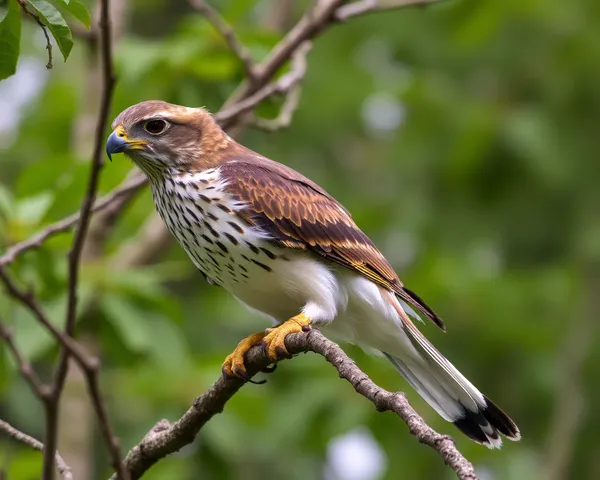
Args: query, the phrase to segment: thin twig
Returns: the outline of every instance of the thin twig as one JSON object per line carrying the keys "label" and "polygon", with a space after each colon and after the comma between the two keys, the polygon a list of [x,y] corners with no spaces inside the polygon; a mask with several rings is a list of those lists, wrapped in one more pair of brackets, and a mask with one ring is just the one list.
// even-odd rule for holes
{"label": "thin twig", "polygon": [[[78,289],[81,255],[90,222],[104,158],[103,151],[106,127],[116,79],[113,66],[111,36],[110,9],[109,0],[99,0],[99,24],[98,28],[102,77],[102,90],[96,128],[92,161],[87,189],[81,205],[79,220],[68,259],[68,278],[67,311],[65,321],[65,335],[70,338],[74,336],[77,315]],[[121,479],[127,478],[122,470],[120,448],[109,421],[105,405],[99,390],[98,371],[98,362],[87,361],[84,371],[87,385],[99,422],[103,437],[112,460],[112,464]],[[60,351],[60,356],[52,387],[52,402],[46,405],[46,447],[49,453],[57,450],[59,403],[63,391],[68,369],[68,362],[72,352],[63,345]],[[51,479],[49,455],[44,457],[44,476]]]}
{"label": "thin twig", "polygon": [[[32,437],[15,428],[8,423],[0,419],[0,429],[6,433],[15,440],[20,442],[32,448],[41,452],[46,452],[43,443]],[[72,480],[73,478],[72,473],[70,468],[61,457],[57,451],[54,457],[55,464],[63,480]]]}
{"label": "thin twig", "polygon": [[243,67],[246,78],[253,84],[256,79],[256,67],[250,53],[237,37],[233,29],[212,6],[203,0],[189,0],[189,4],[196,10],[203,14],[225,40],[230,50],[236,55]]}
{"label": "thin twig", "polygon": [[27,7],[25,0],[18,0],[19,3],[23,11],[35,21],[40,27],[45,37],[46,43],[46,49],[48,53],[48,62],[46,65],[47,69],[53,69],[53,55],[52,44],[46,26],[40,18],[39,16],[30,11]]}
{"label": "thin twig", "polygon": [[[376,385],[343,351],[339,346],[324,336],[317,330],[312,329],[309,333],[295,334],[287,336],[285,341],[288,351],[293,354],[311,351],[321,355],[336,369],[340,377],[348,381],[357,392],[372,402],[379,411],[392,411],[402,418],[418,441],[432,447],[461,480],[476,480],[477,478],[472,465],[457,449],[451,437],[438,433],[428,426],[409,404],[404,394],[389,392]],[[192,407],[178,420],[173,425],[162,419],[144,438],[141,442],[132,448],[123,461],[133,480],[140,478],[150,467],[162,458],[193,442],[200,429],[215,415],[222,412],[227,402],[245,383],[241,380],[221,376],[208,391],[195,400]],[[250,350],[246,358],[246,365],[251,376],[268,366],[269,361],[263,349],[258,346]]]}

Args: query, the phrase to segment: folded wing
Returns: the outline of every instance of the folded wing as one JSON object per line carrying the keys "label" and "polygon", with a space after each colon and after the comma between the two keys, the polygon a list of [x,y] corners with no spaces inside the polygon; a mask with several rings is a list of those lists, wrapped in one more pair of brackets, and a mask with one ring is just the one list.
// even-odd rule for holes
{"label": "folded wing", "polygon": [[393,292],[445,331],[444,323],[416,294],[404,287],[393,268],[369,238],[360,230],[344,207],[318,185],[292,169],[248,151],[248,155],[233,158],[220,167],[220,172],[229,190],[248,206],[240,214],[251,224],[258,226],[270,235],[273,241],[283,246],[310,251],[358,273]]}

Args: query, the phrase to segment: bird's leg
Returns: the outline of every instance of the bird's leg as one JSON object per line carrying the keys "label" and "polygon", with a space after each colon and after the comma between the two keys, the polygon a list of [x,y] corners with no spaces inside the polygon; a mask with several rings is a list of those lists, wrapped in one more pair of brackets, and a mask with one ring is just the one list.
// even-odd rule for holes
{"label": "bird's leg", "polygon": [[265,331],[266,335],[261,341],[264,346],[269,359],[272,363],[276,363],[280,358],[287,358],[291,357],[285,345],[285,339],[289,334],[301,332],[306,332],[310,330],[311,319],[307,317],[303,312],[278,325]]}
{"label": "bird's leg", "polygon": [[223,375],[229,377],[237,377],[245,380],[249,380],[244,361],[245,354],[253,347],[261,343],[267,334],[264,332],[258,332],[250,335],[241,341],[230,355],[227,356],[222,366]]}

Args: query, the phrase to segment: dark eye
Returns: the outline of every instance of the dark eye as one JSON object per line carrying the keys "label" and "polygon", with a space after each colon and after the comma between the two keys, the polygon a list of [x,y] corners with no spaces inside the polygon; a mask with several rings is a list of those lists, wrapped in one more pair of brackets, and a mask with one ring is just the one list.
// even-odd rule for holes
{"label": "dark eye", "polygon": [[165,131],[167,127],[167,122],[160,119],[148,120],[144,125],[144,129],[149,133],[153,135],[157,135]]}

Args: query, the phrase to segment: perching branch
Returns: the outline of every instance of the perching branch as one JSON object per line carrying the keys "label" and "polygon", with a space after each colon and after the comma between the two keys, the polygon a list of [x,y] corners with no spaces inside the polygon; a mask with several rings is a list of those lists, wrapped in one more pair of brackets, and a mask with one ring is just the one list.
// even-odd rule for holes
{"label": "perching branch", "polygon": [[[46,452],[43,443],[13,427],[8,423],[0,419],[0,431],[4,431],[13,439],[41,452]],[[54,460],[57,468],[63,480],[73,480],[72,472],[70,468],[61,457],[57,451],[54,457]]]}
{"label": "perching branch", "polygon": [[[338,345],[328,339],[317,330],[314,329],[307,333],[294,334],[286,337],[285,343],[289,353],[296,354],[309,351],[322,355],[337,371],[340,377],[348,381],[357,392],[372,402],[379,412],[391,411],[397,414],[407,425],[411,434],[420,442],[432,447],[461,480],[476,480],[477,478],[472,465],[457,449],[451,437],[437,433],[411,407],[403,393],[387,391],[377,385],[364,373],[355,364]],[[162,419],[139,443],[131,449],[124,460],[124,465],[133,480],[140,478],[147,470],[159,460],[193,442],[199,431],[214,415],[222,412],[228,400],[244,385],[244,381],[234,378],[226,378],[221,376],[208,391],[196,399],[190,409],[178,420],[172,424]],[[268,367],[269,361],[263,349],[257,346],[249,351],[246,357],[247,372],[252,376]]]}

